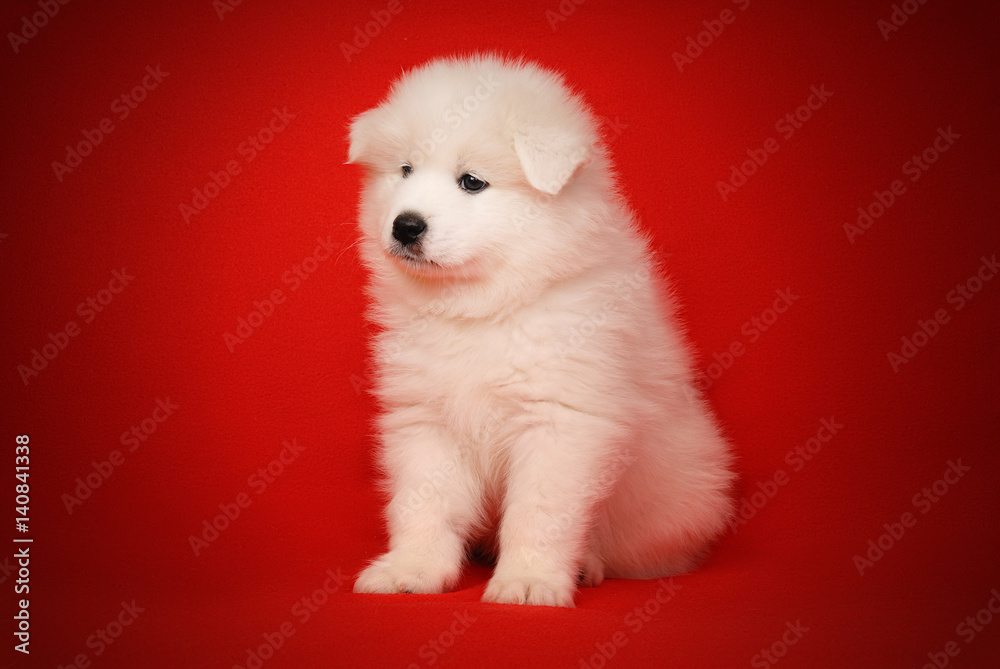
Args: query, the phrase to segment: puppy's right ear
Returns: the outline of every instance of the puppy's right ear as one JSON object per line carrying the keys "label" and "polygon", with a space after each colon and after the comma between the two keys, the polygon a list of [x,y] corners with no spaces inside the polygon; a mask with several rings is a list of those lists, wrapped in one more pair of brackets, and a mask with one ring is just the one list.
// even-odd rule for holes
{"label": "puppy's right ear", "polygon": [[372,159],[371,155],[375,138],[377,123],[375,116],[380,108],[373,108],[355,117],[350,124],[349,137],[348,164],[361,164],[370,163]]}

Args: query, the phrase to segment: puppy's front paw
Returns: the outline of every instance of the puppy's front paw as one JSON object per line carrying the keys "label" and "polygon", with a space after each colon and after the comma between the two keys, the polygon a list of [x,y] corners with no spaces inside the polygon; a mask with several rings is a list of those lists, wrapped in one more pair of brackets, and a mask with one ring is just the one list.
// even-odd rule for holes
{"label": "puppy's front paw", "polygon": [[545,578],[537,576],[503,577],[494,576],[490,581],[482,598],[484,602],[570,607],[574,606],[573,599],[574,589],[572,585],[563,583],[562,579],[550,578]]}
{"label": "puppy's front paw", "polygon": [[374,561],[360,573],[354,585],[354,593],[385,593],[389,594],[406,593],[439,594],[452,587],[457,582],[460,568],[434,564],[434,560],[423,556],[410,555],[389,551]]}

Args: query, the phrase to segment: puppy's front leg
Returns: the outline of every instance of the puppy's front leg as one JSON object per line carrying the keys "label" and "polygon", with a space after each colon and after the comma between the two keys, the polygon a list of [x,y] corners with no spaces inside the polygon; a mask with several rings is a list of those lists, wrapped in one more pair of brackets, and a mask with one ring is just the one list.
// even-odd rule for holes
{"label": "puppy's front leg", "polygon": [[464,560],[465,546],[469,528],[477,521],[481,503],[475,480],[469,473],[458,447],[443,431],[429,423],[418,423],[395,429],[384,435],[384,466],[388,473],[392,496],[386,510],[389,534],[389,551],[372,562],[359,576],[354,587],[354,592],[377,593],[440,593],[450,589],[457,583]]}
{"label": "puppy's front leg", "polygon": [[601,471],[613,457],[616,444],[621,443],[614,425],[609,421],[579,412],[562,405],[546,403],[539,408],[544,417],[523,434],[512,449],[508,482],[499,534],[500,547],[497,566],[483,596],[483,601],[572,607],[575,589],[584,555],[594,507],[608,492],[610,482],[602,481]]}

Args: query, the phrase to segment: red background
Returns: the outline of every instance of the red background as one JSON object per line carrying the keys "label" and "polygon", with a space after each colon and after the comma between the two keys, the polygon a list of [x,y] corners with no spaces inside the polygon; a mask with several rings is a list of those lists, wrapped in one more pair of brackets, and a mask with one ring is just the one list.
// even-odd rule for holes
{"label": "red background", "polygon": [[[999,585],[997,332],[1000,280],[987,280],[961,310],[947,295],[999,252],[996,3],[927,2],[885,39],[877,23],[893,14],[891,2],[690,2],[673,8],[589,0],[551,25],[560,4],[403,2],[392,15],[385,4],[244,1],[222,17],[205,1],[139,9],[135,3],[69,3],[16,50],[3,46],[4,172],[0,274],[3,280],[2,423],[10,506],[14,506],[14,437],[30,434],[30,533],[18,535],[9,508],[7,537],[32,536],[30,571],[31,663],[13,650],[13,543],[1,552],[0,610],[9,630],[0,665],[69,666],[79,654],[94,667],[246,667],[247,651],[281,628],[293,629],[264,667],[376,666],[770,666],[757,653],[773,646],[783,667],[922,666],[933,657],[957,667],[990,667],[1000,654],[1000,621],[993,619],[970,639],[962,620],[987,606]],[[704,569],[680,579],[669,603],[656,605],[657,582],[618,580],[578,592],[575,610],[480,605],[488,570],[472,567],[456,592],[440,596],[357,596],[350,593],[354,574],[386,545],[370,463],[372,403],[365,396],[363,273],[352,245],[360,171],[345,163],[347,121],[378,101],[399,71],[432,57],[477,49],[522,54],[564,72],[603,118],[624,188],[668,265],[704,368],[736,341],[745,347],[707,390],[739,454],[743,498],[759,491],[756,514],[725,539]],[[770,137],[780,149],[724,202],[716,185]],[[899,178],[907,190],[853,243],[843,227]],[[106,117],[115,127],[61,182],[51,166]],[[189,538],[243,493],[253,502],[196,556]],[[276,288],[285,300],[231,353],[223,338]],[[896,372],[887,357],[941,308],[949,320]],[[241,171],[187,224],[178,208],[234,160]],[[916,522],[861,576],[854,560],[908,511]],[[774,125],[822,84],[833,95],[788,139]],[[961,136],[913,183],[903,164],[932,144],[940,127]],[[65,496],[118,449],[125,460],[69,514]],[[71,320],[80,329],[27,384],[18,372]],[[715,22],[727,7],[736,19],[680,71],[673,56]],[[798,472],[786,457],[832,418],[843,426]],[[147,66],[169,74],[122,120],[111,103],[142,82]],[[132,452],[120,440],[167,398],[178,407]],[[294,117],[251,162],[239,147],[285,108]],[[785,288],[799,298],[754,342],[750,329]],[[342,50],[374,13],[392,19],[348,61]],[[36,2],[10,2],[0,18],[4,33],[25,30],[21,19],[40,11]],[[932,503],[920,491],[943,477],[951,459],[970,469]],[[293,438],[301,449],[264,488],[253,473],[275,460]],[[76,307],[89,298],[113,298],[88,324]],[[119,294],[99,293],[122,268],[135,278]],[[295,291],[282,277],[304,262],[312,271]],[[115,623],[124,602],[145,609],[122,630]],[[349,577],[332,596],[321,591],[328,570]],[[327,260],[311,261],[319,237],[335,248]],[[306,622],[294,607],[304,597],[318,603]],[[91,636],[100,629],[121,635],[103,649]]]}

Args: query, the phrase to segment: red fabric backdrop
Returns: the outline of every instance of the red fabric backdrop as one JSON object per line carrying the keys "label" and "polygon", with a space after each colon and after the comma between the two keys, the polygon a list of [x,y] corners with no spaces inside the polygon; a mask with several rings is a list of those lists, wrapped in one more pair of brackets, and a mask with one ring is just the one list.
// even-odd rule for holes
{"label": "red fabric backdrop", "polygon": [[[797,2],[577,3],[310,2],[85,3],[7,2],[3,10],[4,171],[0,275],[3,281],[2,418],[8,509],[0,576],[0,610],[8,628],[2,666],[88,667],[569,666],[984,667],[1000,657],[997,339],[999,280],[996,4],[987,2]],[[440,596],[355,596],[352,576],[386,544],[372,477],[361,287],[365,277],[352,247],[359,171],[345,163],[348,118],[376,103],[399,71],[432,57],[478,49],[522,54],[565,72],[602,116],[624,187],[668,265],[715,405],[739,454],[743,516],[703,570],[669,582],[613,580],[578,593],[576,610],[481,605],[488,570],[472,567],[456,592]],[[28,532],[17,531],[15,436],[29,435]],[[30,656],[15,651],[17,619],[27,598]]]}

